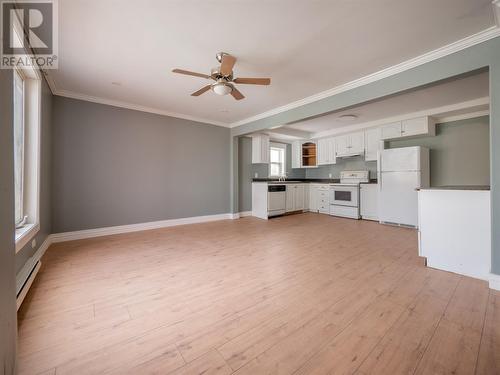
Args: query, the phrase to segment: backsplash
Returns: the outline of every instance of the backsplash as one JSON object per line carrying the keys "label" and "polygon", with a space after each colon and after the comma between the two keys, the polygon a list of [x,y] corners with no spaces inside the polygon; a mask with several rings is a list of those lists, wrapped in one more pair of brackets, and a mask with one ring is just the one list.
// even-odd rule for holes
{"label": "backsplash", "polygon": [[340,178],[340,172],[346,170],[368,170],[370,175],[369,177],[373,179],[377,178],[377,161],[370,161],[366,162],[362,156],[355,156],[357,157],[341,158],[337,159],[337,164],[332,165],[320,166],[317,168],[310,168],[305,170],[305,178],[329,178],[329,174],[332,174],[332,178]]}
{"label": "backsplash", "polygon": [[[329,178],[329,174],[333,174],[331,178],[340,178],[340,172],[344,170],[369,170],[371,179],[377,178],[377,163],[373,161],[366,162],[362,156],[358,156],[346,158],[341,158],[337,159],[337,164],[333,165],[320,166],[317,168],[309,168],[291,169],[291,145],[287,145],[287,153],[286,157],[287,171],[287,179],[300,178],[322,178],[326,179]],[[267,178],[269,173],[269,164],[252,164],[252,174],[251,178],[255,178],[255,173],[257,173],[259,178]]]}

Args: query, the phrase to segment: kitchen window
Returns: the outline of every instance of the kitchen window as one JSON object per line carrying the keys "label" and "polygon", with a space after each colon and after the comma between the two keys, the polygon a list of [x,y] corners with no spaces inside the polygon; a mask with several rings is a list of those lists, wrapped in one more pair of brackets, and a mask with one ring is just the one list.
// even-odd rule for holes
{"label": "kitchen window", "polygon": [[13,70],[13,132],[14,154],[14,208],[16,252],[23,248],[36,234],[39,229],[39,187],[40,153],[40,111],[41,89],[41,77],[39,71],[29,67]]}
{"label": "kitchen window", "polygon": [[270,149],[269,177],[280,177],[285,176],[286,168],[286,145],[282,144],[271,144]]}

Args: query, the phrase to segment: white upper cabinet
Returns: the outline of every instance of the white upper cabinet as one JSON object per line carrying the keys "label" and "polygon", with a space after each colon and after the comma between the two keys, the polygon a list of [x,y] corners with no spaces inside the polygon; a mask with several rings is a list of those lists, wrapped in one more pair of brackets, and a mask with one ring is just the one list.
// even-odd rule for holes
{"label": "white upper cabinet", "polygon": [[270,143],[269,136],[265,134],[257,134],[252,137],[252,164],[265,163],[269,163],[270,147]]}
{"label": "white upper cabinet", "polygon": [[380,128],[381,130],[381,139],[383,140],[397,138],[401,137],[401,121],[391,123],[384,125]]}
{"label": "white upper cabinet", "polygon": [[419,118],[404,120],[393,123],[387,124],[381,127],[382,137],[383,140],[414,136],[435,136],[435,121],[431,117],[425,116]]}
{"label": "white upper cabinet", "polygon": [[402,131],[401,129],[402,136],[428,135],[435,136],[435,122],[432,118],[428,117],[421,117],[419,118],[411,119],[402,121]]}
{"label": "white upper cabinet", "polygon": [[364,132],[356,132],[358,133],[353,133],[341,136],[335,138],[335,142],[336,156],[347,156],[361,154],[363,153],[365,148],[364,139]]}
{"label": "white upper cabinet", "polygon": [[361,154],[364,152],[365,148],[364,132],[356,132],[358,133],[354,133],[350,134],[350,152],[356,154]]}
{"label": "white upper cabinet", "polygon": [[301,168],[301,146],[303,144],[299,141],[294,141],[292,144],[292,148],[291,159],[292,157],[291,163],[291,167],[294,168]]}
{"label": "white upper cabinet", "polygon": [[335,142],[336,156],[340,156],[347,155],[349,152],[349,135],[342,135],[344,136],[339,136],[335,138]]}
{"label": "white upper cabinet", "polygon": [[377,161],[377,153],[381,148],[382,141],[381,134],[381,128],[372,128],[374,129],[369,129],[365,131],[365,161]]}
{"label": "white upper cabinet", "polygon": [[319,139],[317,145],[317,149],[318,155],[317,164],[320,165],[336,164],[335,145],[335,138],[325,138],[323,139]]}

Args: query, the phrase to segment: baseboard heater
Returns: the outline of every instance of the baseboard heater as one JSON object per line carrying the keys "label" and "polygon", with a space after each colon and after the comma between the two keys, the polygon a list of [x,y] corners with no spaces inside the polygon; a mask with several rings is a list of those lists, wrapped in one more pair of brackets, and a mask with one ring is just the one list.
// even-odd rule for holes
{"label": "baseboard heater", "polygon": [[16,278],[16,293],[17,291],[16,299],[17,309],[18,311],[31,286],[41,266],[41,261],[39,260],[35,262],[28,261],[20,272]]}

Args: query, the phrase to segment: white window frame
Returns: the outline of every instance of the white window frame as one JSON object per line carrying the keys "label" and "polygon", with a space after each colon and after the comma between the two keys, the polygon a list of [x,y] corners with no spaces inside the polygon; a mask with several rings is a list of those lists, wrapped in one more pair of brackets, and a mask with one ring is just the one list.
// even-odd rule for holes
{"label": "white window frame", "polygon": [[[15,249],[16,253],[20,250],[33,239],[40,229],[39,211],[40,199],[40,154],[41,146],[40,142],[41,126],[41,91],[42,77],[40,71],[32,67],[20,67],[13,74],[19,74],[23,80],[24,92],[23,98],[24,106],[24,134],[23,183],[23,216],[27,217],[26,224],[15,230]],[[13,37],[21,40],[22,31],[14,21],[14,30]]]}
{"label": "white window frame", "polygon": [[[286,175],[286,144],[278,143],[270,143],[269,150],[269,177],[285,177]],[[281,149],[283,153],[283,160],[282,164],[283,164],[282,174],[280,175],[274,175],[271,173],[272,167],[273,164],[277,164],[278,163],[272,163],[271,160],[271,149]]]}

